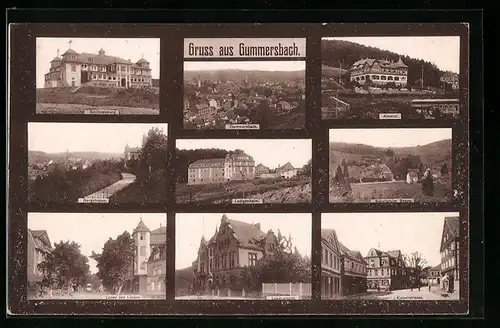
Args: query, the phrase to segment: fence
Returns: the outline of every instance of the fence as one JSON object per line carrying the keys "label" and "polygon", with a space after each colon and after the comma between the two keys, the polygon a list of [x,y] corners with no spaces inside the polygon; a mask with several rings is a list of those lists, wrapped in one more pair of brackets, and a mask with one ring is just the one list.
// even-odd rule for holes
{"label": "fence", "polygon": [[311,298],[311,283],[262,283],[262,294],[263,298],[274,297],[294,297],[298,299],[306,299]]}

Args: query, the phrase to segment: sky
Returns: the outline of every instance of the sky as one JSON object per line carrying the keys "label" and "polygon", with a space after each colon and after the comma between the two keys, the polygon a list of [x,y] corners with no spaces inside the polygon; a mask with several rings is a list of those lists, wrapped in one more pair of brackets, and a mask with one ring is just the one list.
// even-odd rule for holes
{"label": "sky", "polygon": [[335,229],[339,241],[351,250],[359,250],[364,257],[372,247],[385,251],[400,249],[404,255],[417,251],[423,256],[429,266],[434,266],[440,264],[440,249],[444,218],[448,216],[458,216],[460,213],[430,212],[424,213],[335,213],[322,214],[321,229]]}
{"label": "sky", "polygon": [[151,128],[156,127],[161,128],[165,133],[168,133],[167,124],[132,123],[133,124],[121,123],[60,123],[32,122],[28,124],[28,149],[31,151],[42,151],[48,153],[70,152],[85,151],[113,153],[122,153],[127,144],[131,147],[137,147],[142,145],[142,138]]}
{"label": "sky", "polygon": [[[165,213],[107,213],[103,214],[99,213],[28,213],[28,229],[35,230],[46,230],[53,247],[54,243],[58,243],[62,241],[75,241],[81,245],[80,249],[82,254],[88,257],[94,252],[101,253],[103,247],[105,243],[110,237],[114,239],[125,231],[127,231],[131,234],[138,224],[141,218],[147,227],[151,230],[166,226],[167,219]],[[89,264],[91,273],[97,273],[97,262],[89,258]]]}
{"label": "sky", "polygon": [[352,143],[370,145],[376,147],[410,147],[427,144],[438,141],[452,138],[452,128],[388,128],[386,129],[329,129],[329,136],[330,142],[337,142]]}
{"label": "sky", "polygon": [[151,73],[153,78],[159,78],[160,70],[160,38],[132,38],[128,39],[122,38],[37,38],[36,43],[36,88],[43,88],[44,84],[44,74],[48,72],[50,67],[50,61],[54,59],[57,55],[58,48],[61,56],[65,51],[69,49],[69,41],[72,40],[71,48],[78,53],[93,53],[97,54],[101,48],[105,50],[105,54],[111,56],[120,57],[126,60],[131,59],[132,62],[136,62],[143,57],[150,62]]}
{"label": "sky", "polygon": [[[213,235],[216,228],[220,226],[221,220],[223,213],[183,213],[181,214],[176,214],[176,255],[175,259],[176,270],[190,267],[197,257],[198,249],[203,235],[208,241]],[[262,231],[267,233],[268,230],[273,230],[276,234],[279,229],[283,235],[292,237],[292,244],[297,247],[299,253],[311,257],[312,229],[312,223],[311,214],[305,213],[226,213],[228,218],[253,224],[260,223]]]}
{"label": "sky", "polygon": [[378,37],[346,37],[322,38],[328,40],[343,40],[390,51],[402,55],[406,55],[412,58],[419,59],[434,63],[438,68],[444,71],[451,71],[455,73],[459,73],[460,61],[460,36],[412,36]]}
{"label": "sky", "polygon": [[184,70],[187,71],[216,70],[226,70],[233,69],[253,71],[298,71],[305,70],[305,61],[278,61],[220,61],[219,62],[213,61],[195,61],[184,62]]}
{"label": "sky", "polygon": [[176,148],[189,150],[191,149],[216,148],[234,151],[240,149],[254,158],[255,165],[262,164],[272,169],[290,162],[296,168],[302,168],[312,157],[312,141],[309,139],[178,139],[176,142]]}

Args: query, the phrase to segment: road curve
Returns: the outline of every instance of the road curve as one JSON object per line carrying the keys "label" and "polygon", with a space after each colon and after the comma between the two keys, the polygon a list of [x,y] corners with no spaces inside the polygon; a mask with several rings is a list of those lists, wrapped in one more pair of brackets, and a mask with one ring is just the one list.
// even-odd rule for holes
{"label": "road curve", "polygon": [[118,181],[113,184],[82,198],[85,200],[96,199],[106,199],[121,190],[135,181],[136,177],[135,175],[128,173],[122,173],[122,179]]}

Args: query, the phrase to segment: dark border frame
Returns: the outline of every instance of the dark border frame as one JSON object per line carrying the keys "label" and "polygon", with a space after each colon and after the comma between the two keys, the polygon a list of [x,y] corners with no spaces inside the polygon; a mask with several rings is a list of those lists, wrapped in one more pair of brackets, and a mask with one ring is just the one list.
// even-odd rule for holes
{"label": "dark border frame", "polygon": [[[26,33],[32,25],[19,25],[11,30],[11,67],[20,67],[22,74],[10,75],[10,128],[9,179],[8,256],[11,260],[9,267],[9,309],[11,314],[57,314],[72,313],[76,315],[92,314],[109,315],[127,314],[152,315],[156,314],[267,315],[286,314],[373,315],[434,315],[445,314],[464,315],[470,312],[468,301],[406,302],[383,301],[371,302],[350,302],[322,301],[315,297],[310,301],[281,302],[277,301],[223,301],[211,302],[175,301],[170,298],[175,287],[167,278],[167,301],[47,301],[39,302],[27,301],[25,296],[26,258],[17,254],[26,254],[26,219],[28,211],[52,211],[56,209],[37,209],[28,207],[26,191],[27,121],[122,122],[169,122],[169,164],[174,158],[174,141],[180,135],[184,138],[195,137],[180,131],[176,123],[181,113],[176,111],[182,101],[179,77],[182,72],[182,45],[179,38],[193,36],[188,31],[199,31],[197,35],[221,37],[231,35],[258,37],[253,33],[258,29],[270,37],[280,37],[279,33],[273,33],[278,24],[236,25],[219,24],[207,26],[172,25],[164,27],[161,45],[161,93],[160,108],[165,102],[170,110],[152,118],[128,116],[112,117],[88,117],[45,115],[43,119],[30,113],[34,100],[33,94],[27,86],[34,80],[33,60],[34,56],[26,55],[32,53],[35,33]],[[463,221],[462,230],[466,229],[471,238],[471,250],[482,258],[482,248],[472,246],[482,238],[482,206],[476,207],[473,235],[467,227],[470,223],[468,214],[469,204],[469,181],[468,123],[474,123],[475,143],[483,148],[476,130],[482,122],[482,84],[480,72],[473,69],[482,65],[480,42],[482,31],[479,25],[470,26],[470,44],[471,60],[462,58],[461,73],[464,66],[472,62],[470,76],[472,89],[467,85],[462,86],[469,91],[470,99],[465,98],[466,105],[469,101],[474,104],[474,117],[481,116],[478,120],[466,117],[452,124],[465,133],[458,137],[461,191],[463,202],[449,207],[423,209],[427,211],[460,212]],[[320,88],[311,86],[311,99],[306,110],[313,112],[311,116],[311,130],[306,133],[298,131],[297,138],[313,138],[313,177],[313,197],[315,204],[312,209],[313,221],[312,237],[313,251],[313,292],[316,296],[319,289],[318,257],[320,238],[319,212],[398,211],[413,211],[417,208],[388,208],[382,204],[377,208],[329,208],[318,205],[326,203],[320,186],[325,181],[324,162],[325,132],[328,128],[343,127],[384,127],[372,122],[349,124],[345,122],[321,122],[319,108]],[[175,238],[175,223],[173,212],[185,212],[176,205],[170,196],[165,203],[158,207],[138,208],[132,204],[118,208],[59,206],[57,212],[77,212],[85,210],[91,212],[168,212],[167,225],[167,244],[172,245]],[[409,11],[396,17],[403,21],[425,21],[433,18],[438,21],[470,21],[474,16],[459,12],[445,19],[436,12],[427,12],[412,16]],[[321,36],[332,36],[319,24],[303,24],[299,29],[305,28],[309,43],[318,47]],[[307,57],[309,73],[317,87],[320,77],[320,54],[308,49]],[[286,211],[311,212],[311,209],[295,209],[254,207],[250,208],[231,208],[235,212],[282,212]],[[478,261],[472,269],[465,267],[463,272],[474,271],[474,287],[470,288],[471,292],[482,287],[483,262]],[[129,36],[135,32],[139,36],[142,26],[126,24],[115,30],[116,35]],[[72,18],[73,22],[78,21],[78,11],[72,10],[59,17],[60,24]],[[374,21],[373,13],[351,12],[364,22]],[[106,17],[107,22],[119,21],[121,16],[119,10]],[[110,27],[110,23],[95,28],[93,34],[102,36],[103,31]],[[356,22],[341,25],[357,36]],[[176,18],[198,21],[204,14],[200,12],[189,17],[184,16]],[[147,12],[138,12],[137,16],[126,21],[133,22],[148,17]],[[151,22],[162,21],[161,11],[149,15]],[[167,258],[173,263],[175,251],[175,246],[167,248]],[[30,11],[19,11],[9,18],[19,21],[23,13],[29,15]],[[41,22],[39,17],[32,15],[22,21]],[[284,131],[274,136],[291,138],[293,133]],[[173,279],[173,265],[169,265],[167,275]],[[206,131],[210,137],[217,137],[216,131]],[[206,209],[200,212],[220,212],[224,209],[219,207],[218,211]],[[259,21],[270,15],[259,12]],[[474,299],[475,309],[482,303],[479,299]],[[170,56],[171,60],[168,69],[164,59]],[[432,27],[428,32],[436,36],[436,29]],[[412,35],[403,30],[397,35]],[[474,297],[479,298],[483,294],[476,291]],[[264,136],[264,131],[258,131],[259,137]],[[294,37],[301,37],[297,29]],[[396,25],[385,26],[394,30]],[[406,128],[407,123],[397,122]],[[93,21],[88,16],[83,21]],[[168,194],[174,195],[172,187]],[[421,126],[428,127],[428,121]],[[168,177],[175,178],[172,172]],[[411,23],[399,23],[406,26]],[[476,163],[480,163],[476,154]]]}

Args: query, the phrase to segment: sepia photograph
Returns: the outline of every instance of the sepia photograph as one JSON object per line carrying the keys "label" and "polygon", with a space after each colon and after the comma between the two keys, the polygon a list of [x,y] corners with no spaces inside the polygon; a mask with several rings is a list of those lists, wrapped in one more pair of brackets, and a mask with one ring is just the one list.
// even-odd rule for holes
{"label": "sepia photograph", "polygon": [[304,300],[311,299],[311,215],[290,213],[235,213],[219,214],[203,213],[189,214],[176,214],[176,252],[175,289],[176,300],[223,300],[227,299],[242,300]]}
{"label": "sepia photograph", "polygon": [[184,129],[303,129],[305,125],[305,60],[301,61],[223,61],[217,62],[189,61],[184,63]]}
{"label": "sepia photograph", "polygon": [[85,114],[108,115],[159,115],[160,38],[149,38],[44,38],[36,38],[36,114]]}
{"label": "sepia photograph", "polygon": [[115,213],[28,213],[27,256],[27,295],[29,300],[87,300],[100,299],[113,300],[166,299],[166,214]]}
{"label": "sepia photograph", "polygon": [[[321,266],[321,299],[405,300],[460,300],[460,283],[464,278],[459,264],[460,226],[459,213],[430,212],[426,213],[418,213],[334,213],[322,214],[321,229],[321,245],[322,249]],[[362,229],[353,229],[353,227],[362,227]]]}
{"label": "sepia photograph", "polygon": [[329,203],[365,203],[386,202],[397,203],[412,202],[424,203],[443,202],[451,202],[453,198],[452,181],[452,128],[387,128],[383,129],[329,129]]}
{"label": "sepia photograph", "polygon": [[35,204],[60,203],[136,203],[140,204],[155,203],[162,203],[166,202],[167,178],[166,168],[167,152],[167,124],[117,123],[49,123],[29,122],[28,127],[28,201]]}
{"label": "sepia photograph", "polygon": [[304,203],[311,203],[311,175],[312,141],[308,139],[181,139],[176,141],[176,203],[225,204]]}
{"label": "sepia photograph", "polygon": [[433,119],[458,118],[459,112],[460,36],[398,36],[396,37],[348,37],[322,38],[322,119]]}

